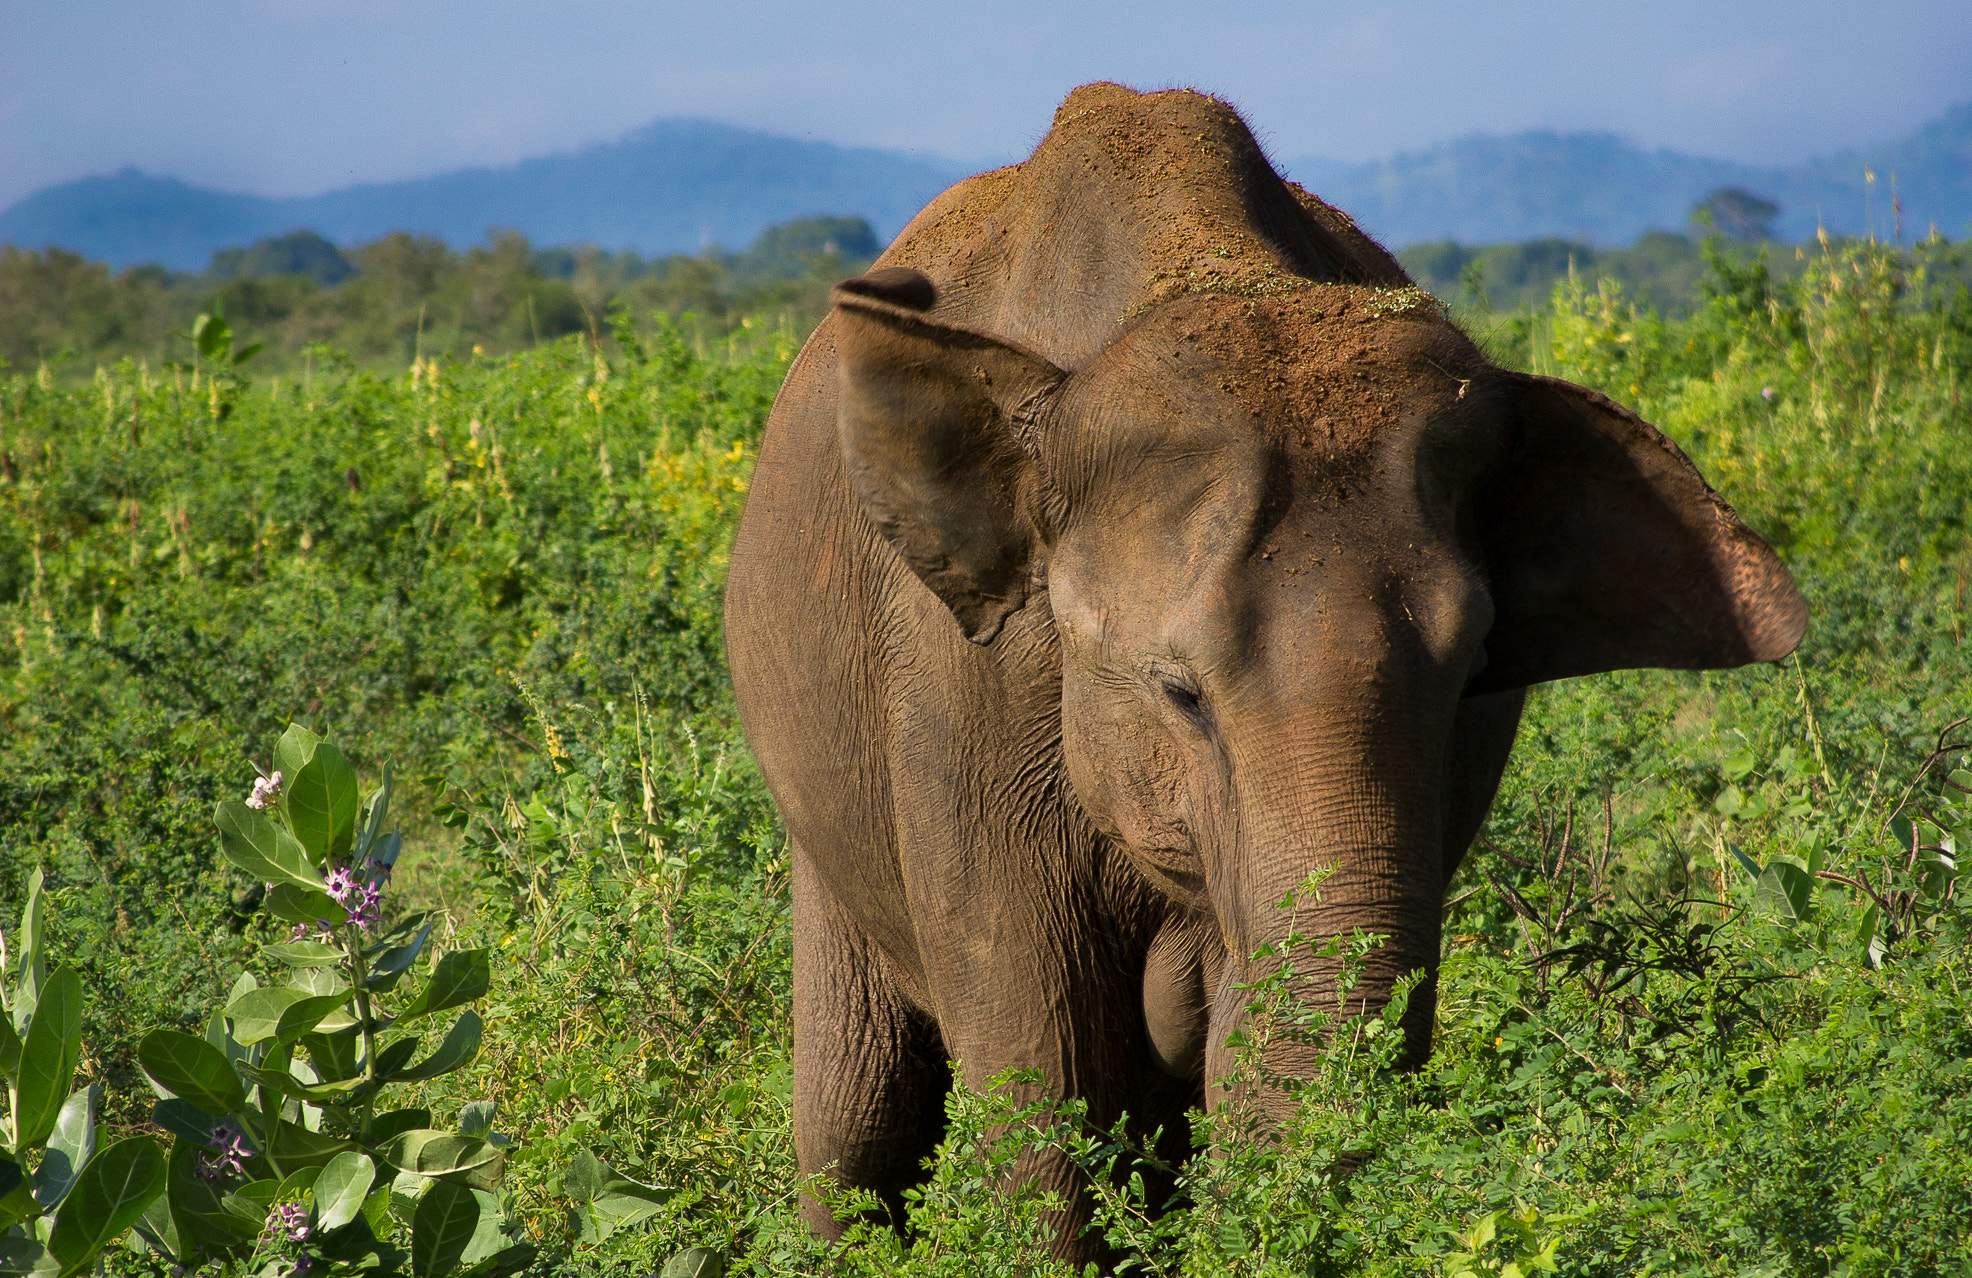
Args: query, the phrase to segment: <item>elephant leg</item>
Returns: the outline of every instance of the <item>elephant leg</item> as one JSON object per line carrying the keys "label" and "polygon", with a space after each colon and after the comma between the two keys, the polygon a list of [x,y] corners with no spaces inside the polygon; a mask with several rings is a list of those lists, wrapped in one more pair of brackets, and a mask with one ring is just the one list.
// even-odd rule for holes
{"label": "elephant leg", "polygon": [[[794,943],[794,1128],[798,1165],[803,1179],[822,1173],[845,1187],[874,1191],[888,1208],[891,1222],[901,1228],[904,1218],[902,1191],[924,1179],[923,1165],[942,1135],[949,1071],[935,1025],[904,998],[879,951],[837,904],[797,843],[793,849]],[[823,1237],[839,1239],[847,1224],[804,1187],[801,1196],[801,1216]]]}
{"label": "elephant leg", "polygon": [[[949,996],[970,1015],[946,1026],[945,1042],[968,1088],[984,1093],[1007,1068],[1034,1068],[1042,1074],[1039,1085],[1015,1085],[1010,1095],[1022,1103],[1045,1095],[1086,1102],[1089,1126],[1106,1131],[1127,1112],[1134,1137],[1143,1141],[1162,1128],[1154,1155],[1175,1165],[1190,1151],[1188,1109],[1200,1095],[1197,1079],[1172,1077],[1157,1067],[1143,1022],[1139,975],[1124,971],[1089,970],[1086,953],[1031,953],[978,967],[964,990]],[[1088,1229],[1094,1207],[1088,1174],[1056,1146],[1046,1145],[1027,1149],[1010,1169],[1009,1184],[1059,1195],[1064,1207],[1049,1218],[1058,1233],[1054,1248],[1058,1257],[1076,1264],[1113,1265],[1118,1258],[1099,1233]],[[1173,1178],[1151,1166],[1123,1166],[1118,1176],[1143,1171],[1151,1211],[1162,1209],[1174,1185]],[[1080,967],[1079,979],[1062,980],[1058,974]]]}

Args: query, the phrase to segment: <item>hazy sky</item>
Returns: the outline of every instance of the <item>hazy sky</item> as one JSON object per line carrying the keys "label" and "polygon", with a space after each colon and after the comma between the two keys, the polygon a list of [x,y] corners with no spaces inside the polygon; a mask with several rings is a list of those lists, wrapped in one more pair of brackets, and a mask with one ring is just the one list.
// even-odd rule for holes
{"label": "hazy sky", "polygon": [[0,208],[42,185],[129,165],[229,189],[288,195],[515,159],[611,138],[653,118],[688,114],[831,141],[916,149],[979,162],[1012,159],[1032,145],[1068,87],[1102,77],[1144,88],[1189,83],[1238,103],[1277,157],[1370,158],[1467,134],[1534,128],[1615,130],[1647,145],[1770,164],[1897,136],[1972,95],[1972,4],[1965,0],[1657,0],[1653,3],[1401,0],[1378,4],[1023,0],[780,4],[703,0],[691,4],[486,0],[212,0],[204,5],[147,0],[0,0]]}

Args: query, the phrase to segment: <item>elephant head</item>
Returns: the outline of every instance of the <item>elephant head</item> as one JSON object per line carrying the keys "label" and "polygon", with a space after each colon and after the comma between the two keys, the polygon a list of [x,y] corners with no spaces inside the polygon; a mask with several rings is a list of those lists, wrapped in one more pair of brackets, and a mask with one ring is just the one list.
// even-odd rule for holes
{"label": "elephant head", "polygon": [[[895,267],[841,285],[837,292],[841,448],[852,484],[877,528],[975,643],[990,643],[1011,613],[1038,604],[1049,610],[1059,647],[1063,766],[1075,804],[1161,890],[1209,922],[1228,957],[1206,1042],[1171,1046],[1214,1077],[1239,1008],[1229,984],[1256,976],[1249,958],[1290,926],[1282,898],[1321,867],[1332,872],[1297,926],[1315,936],[1362,930],[1384,936],[1353,994],[1375,1009],[1407,972],[1436,970],[1444,884],[1489,801],[1526,685],[1623,667],[1719,668],[1784,657],[1802,637],[1806,610],[1785,569],[1661,433],[1606,398],[1564,382],[1497,369],[1417,291],[1314,284],[1257,296],[1194,293],[1147,309],[1072,373],[1006,341],[938,321],[931,281]],[[1491,716],[1506,731],[1472,804],[1470,725]],[[1413,1058],[1427,1052],[1433,1005],[1429,979],[1413,995],[1405,1024]],[[1296,1071],[1293,1047],[1274,1065]]]}

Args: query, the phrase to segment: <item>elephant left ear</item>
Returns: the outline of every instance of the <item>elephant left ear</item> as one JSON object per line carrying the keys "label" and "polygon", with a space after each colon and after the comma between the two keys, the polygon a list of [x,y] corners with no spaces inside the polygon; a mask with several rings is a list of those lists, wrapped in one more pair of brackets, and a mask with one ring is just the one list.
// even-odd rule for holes
{"label": "elephant left ear", "polygon": [[1557,379],[1512,373],[1509,389],[1516,439],[1477,503],[1479,537],[1488,560],[1495,619],[1486,643],[1488,664],[1472,683],[1470,693],[1504,690],[1571,676],[1633,667],[1722,668],[1778,659],[1795,650],[1806,629],[1806,607],[1791,577],[1770,546],[1742,522],[1675,444],[1642,419],[1599,394]]}

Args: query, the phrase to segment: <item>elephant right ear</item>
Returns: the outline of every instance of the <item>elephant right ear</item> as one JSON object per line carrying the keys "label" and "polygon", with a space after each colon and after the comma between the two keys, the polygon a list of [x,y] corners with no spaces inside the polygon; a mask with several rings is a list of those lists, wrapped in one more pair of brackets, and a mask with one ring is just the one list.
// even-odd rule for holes
{"label": "elephant right ear", "polygon": [[927,318],[937,294],[929,278],[908,268],[887,268],[838,284],[834,290],[839,386],[838,428],[846,473],[870,518],[911,569],[950,609],[968,639],[984,645],[997,635],[1006,617],[1023,605],[1039,539],[1041,477],[1020,433],[1068,374],[1043,358],[991,337]]}
{"label": "elephant right ear", "polygon": [[1518,436],[1479,506],[1479,535],[1489,560],[1495,619],[1486,643],[1489,662],[1468,688],[1476,694],[1597,672],[1636,667],[1723,668],[1779,659],[1794,650],[1806,630],[1806,606],[1782,561],[1708,485],[1676,445],[1634,414],[1593,391],[1551,378],[1511,373],[1508,385]]}

